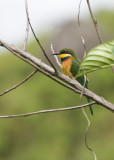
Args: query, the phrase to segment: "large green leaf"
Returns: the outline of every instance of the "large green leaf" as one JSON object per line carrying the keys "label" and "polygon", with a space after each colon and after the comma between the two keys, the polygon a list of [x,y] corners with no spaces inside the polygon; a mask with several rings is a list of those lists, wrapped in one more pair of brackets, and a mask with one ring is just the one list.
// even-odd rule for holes
{"label": "large green leaf", "polygon": [[80,68],[80,70],[78,74],[77,73],[77,77],[79,77],[85,74],[99,69],[106,68],[112,66],[114,66],[114,40],[112,40],[112,41],[104,43],[101,44],[90,50],[86,56],[81,63]]}

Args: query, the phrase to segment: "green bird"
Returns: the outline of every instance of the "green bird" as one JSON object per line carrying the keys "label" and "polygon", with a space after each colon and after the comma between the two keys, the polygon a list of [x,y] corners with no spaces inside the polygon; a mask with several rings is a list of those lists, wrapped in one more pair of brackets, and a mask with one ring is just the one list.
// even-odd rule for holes
{"label": "green bird", "polygon": [[[80,61],[72,49],[70,49],[66,48],[61,50],[57,53],[51,54],[54,55],[58,55],[61,60],[62,68],[64,72],[64,74],[68,75],[70,78],[74,79],[74,78],[82,85],[84,85],[84,76],[83,76],[76,78],[76,76],[80,70],[80,66],[81,62]],[[85,86],[87,89],[88,87],[88,82],[86,79]],[[91,106],[88,107],[90,107],[90,111],[93,116],[93,111]],[[89,104],[90,100],[87,96],[87,100]]]}

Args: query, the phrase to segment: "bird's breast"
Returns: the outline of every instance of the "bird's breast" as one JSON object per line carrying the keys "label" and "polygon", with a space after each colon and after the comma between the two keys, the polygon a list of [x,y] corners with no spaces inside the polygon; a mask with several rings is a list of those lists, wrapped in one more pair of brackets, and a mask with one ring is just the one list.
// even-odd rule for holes
{"label": "bird's breast", "polygon": [[71,56],[70,55],[67,59],[62,62],[62,68],[64,72],[64,74],[68,75],[70,78],[74,78],[71,72],[70,71],[73,59],[75,59]]}

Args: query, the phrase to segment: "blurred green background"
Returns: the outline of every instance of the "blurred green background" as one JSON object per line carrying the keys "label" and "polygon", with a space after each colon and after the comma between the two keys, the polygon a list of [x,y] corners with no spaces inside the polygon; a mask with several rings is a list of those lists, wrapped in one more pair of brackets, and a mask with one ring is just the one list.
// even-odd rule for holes
{"label": "blurred green background", "polygon": [[[81,109],[76,110],[43,114],[22,118],[0,119],[0,160],[17,160],[21,159],[28,160],[72,160],[76,159],[85,160],[93,159],[93,156],[87,149],[84,142],[84,134],[87,123]],[[78,95],[58,84],[40,73],[36,73],[32,78],[15,90],[1,97],[0,98],[0,115],[18,114],[22,113],[31,112],[44,109],[66,107],[72,106],[80,104],[80,99]],[[88,143],[95,152],[99,160],[113,160],[114,158],[114,119],[113,113],[103,107],[95,104],[93,107],[94,113],[94,117],[91,116],[88,108],[85,109],[91,121],[91,125],[88,132]],[[66,47],[74,49],[80,58],[82,58],[83,48],[76,22],[70,22],[58,26],[52,32],[44,34],[39,37],[51,60],[55,63],[51,56],[50,44],[53,43],[55,51],[59,51],[62,48]],[[2,49],[0,57],[0,91],[1,93],[7,89],[18,83],[22,80],[34,70],[33,68],[10,53]],[[114,74],[110,68],[109,69],[101,70],[95,72],[88,75],[89,81],[89,89],[102,96],[114,104]],[[114,39],[114,20],[114,12],[102,11],[103,12],[96,13],[96,15],[104,41],[108,41]],[[95,30],[91,21],[87,16],[81,23],[86,43],[87,49],[90,49],[99,43]],[[47,63],[43,55],[34,39],[31,39],[27,49],[30,53],[41,59]],[[83,98],[83,104],[87,101]]]}

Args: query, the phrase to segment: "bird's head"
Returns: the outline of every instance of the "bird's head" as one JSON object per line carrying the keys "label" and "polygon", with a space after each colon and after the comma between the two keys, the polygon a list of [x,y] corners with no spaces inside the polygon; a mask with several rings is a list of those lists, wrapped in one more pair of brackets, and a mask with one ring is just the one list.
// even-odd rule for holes
{"label": "bird's head", "polygon": [[55,55],[59,56],[60,59],[63,60],[71,56],[73,57],[76,56],[73,50],[72,49],[64,48],[66,49],[62,49],[58,52],[51,55]]}

